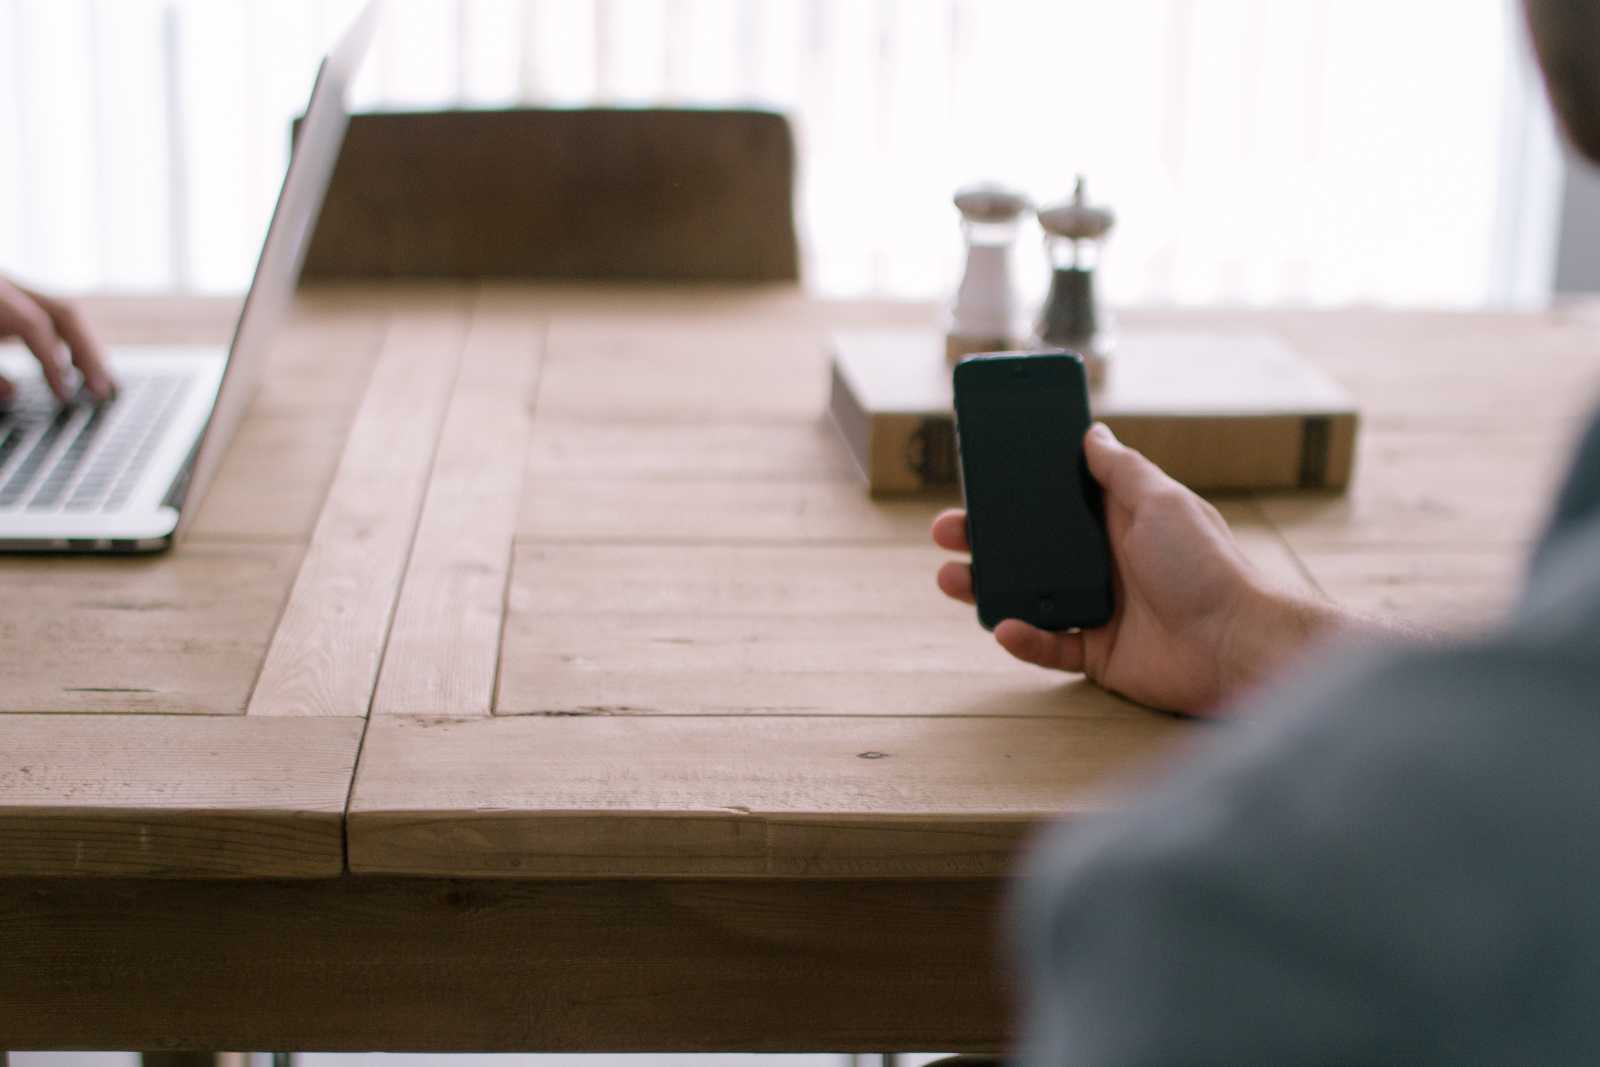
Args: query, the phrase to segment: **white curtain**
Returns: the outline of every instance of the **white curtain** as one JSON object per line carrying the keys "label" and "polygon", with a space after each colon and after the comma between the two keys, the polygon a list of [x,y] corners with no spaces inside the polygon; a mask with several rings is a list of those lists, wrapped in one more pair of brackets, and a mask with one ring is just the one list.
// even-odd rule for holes
{"label": "white curtain", "polygon": [[[1477,305],[1540,299],[1548,290],[1561,169],[1513,0],[396,0],[356,92],[358,108],[536,105],[755,105],[791,115],[801,147],[800,210],[808,284],[826,294],[931,297],[947,293],[959,269],[960,245],[949,193],[969,179],[998,178],[1042,200],[1065,196],[1077,172],[1120,215],[1105,267],[1105,291],[1122,302]],[[0,268],[57,288],[240,290],[245,284],[286,162],[288,120],[303,104],[319,52],[357,8],[357,0],[0,0]],[[1024,277],[1038,285],[1043,259],[1031,232],[1018,252]]]}

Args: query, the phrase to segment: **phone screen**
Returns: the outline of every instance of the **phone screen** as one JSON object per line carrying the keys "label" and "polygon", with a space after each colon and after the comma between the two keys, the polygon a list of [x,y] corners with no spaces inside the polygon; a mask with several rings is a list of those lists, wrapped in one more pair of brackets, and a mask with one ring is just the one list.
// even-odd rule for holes
{"label": "phone screen", "polygon": [[1081,364],[1072,356],[1021,356],[975,360],[961,366],[956,375],[959,440],[980,620],[990,628],[1004,618],[1016,617],[1047,629],[1100,625],[1109,618],[1111,604],[1109,555],[1098,486],[1087,471],[1081,442],[1089,424],[1087,394]]}

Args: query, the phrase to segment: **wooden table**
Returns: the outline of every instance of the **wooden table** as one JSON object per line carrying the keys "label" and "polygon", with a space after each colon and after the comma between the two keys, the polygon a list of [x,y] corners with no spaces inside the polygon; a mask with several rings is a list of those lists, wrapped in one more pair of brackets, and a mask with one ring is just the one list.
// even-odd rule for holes
{"label": "wooden table", "polygon": [[[927,308],[810,302],[792,291],[433,285],[329,288],[306,293],[188,542],[158,559],[0,559],[0,1048],[766,1050],[982,1049],[1007,1043],[1012,989],[998,948],[1006,874],[1029,834],[1052,816],[1093,817],[1115,772],[1183,741],[1187,724],[1006,659],[963,609],[936,594],[926,524],[943,501],[868,501],[824,419],[826,330],[835,325],[924,321]],[[1276,578],[1370,610],[1449,627],[1479,626],[1503,606],[1600,372],[1600,327],[1586,315],[1172,312],[1127,314],[1127,329],[1268,330],[1315,357],[1355,391],[1366,413],[1356,483],[1348,496],[1284,495],[1221,502],[1250,556]],[[90,308],[115,339],[222,339],[234,308],[219,300],[98,300]]]}

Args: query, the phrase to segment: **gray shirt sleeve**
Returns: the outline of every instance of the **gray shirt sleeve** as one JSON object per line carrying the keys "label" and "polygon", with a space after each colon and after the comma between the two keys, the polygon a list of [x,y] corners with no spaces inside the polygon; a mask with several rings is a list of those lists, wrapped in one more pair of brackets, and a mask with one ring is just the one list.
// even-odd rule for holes
{"label": "gray shirt sleeve", "polygon": [[1288,679],[1258,698],[1255,712],[1206,733],[1166,777],[1132,789],[1126,809],[1063,826],[1037,855],[1022,884],[1019,932],[1027,973],[1026,1059],[1035,1064],[1558,1063],[1600,1061],[1600,533],[1592,504],[1600,474],[1600,439],[1591,434],[1532,573],[1528,594],[1507,630],[1455,647],[1344,654],[1338,668]]}

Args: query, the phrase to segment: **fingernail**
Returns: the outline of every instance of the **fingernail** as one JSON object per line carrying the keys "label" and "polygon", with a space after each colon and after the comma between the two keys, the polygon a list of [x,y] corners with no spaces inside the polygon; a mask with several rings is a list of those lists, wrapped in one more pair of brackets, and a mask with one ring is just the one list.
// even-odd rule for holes
{"label": "fingernail", "polygon": [[1090,429],[1090,434],[1096,436],[1100,441],[1112,442],[1117,440],[1107,425],[1101,422],[1095,422]]}

